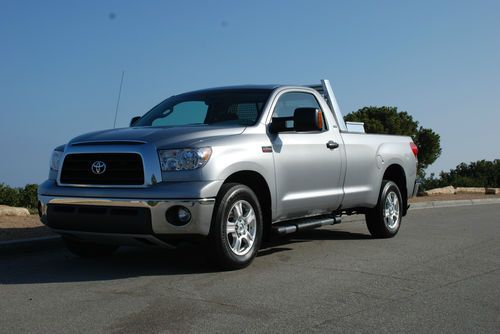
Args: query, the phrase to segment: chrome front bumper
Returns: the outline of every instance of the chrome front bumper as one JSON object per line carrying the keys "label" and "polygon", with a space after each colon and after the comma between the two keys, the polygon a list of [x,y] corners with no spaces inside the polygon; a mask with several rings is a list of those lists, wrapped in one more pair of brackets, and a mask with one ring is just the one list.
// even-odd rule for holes
{"label": "chrome front bumper", "polygon": [[[215,198],[193,199],[169,199],[167,200],[149,199],[95,198],[67,197],[38,195],[40,204],[39,211],[42,223],[47,224],[48,220],[47,209],[48,205],[59,205],[116,207],[127,208],[145,208],[150,210],[151,216],[151,226],[152,230],[155,235],[196,235],[207,236],[209,233],[213,210],[215,202]],[[179,205],[188,208],[191,213],[191,220],[186,224],[182,226],[176,226],[169,223],[166,218],[166,212],[170,207]],[[77,234],[79,232],[70,229],[71,221],[68,221],[68,230],[61,229],[54,230],[59,233]],[[96,236],[106,236],[106,233],[96,233]],[[92,234],[92,231],[86,231],[81,234]],[[115,237],[119,237],[118,233]]]}

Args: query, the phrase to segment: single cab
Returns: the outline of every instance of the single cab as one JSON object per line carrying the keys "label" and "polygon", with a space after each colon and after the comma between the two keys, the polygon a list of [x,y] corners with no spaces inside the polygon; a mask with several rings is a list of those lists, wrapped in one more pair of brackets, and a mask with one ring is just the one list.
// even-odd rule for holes
{"label": "single cab", "polygon": [[385,238],[395,236],[408,209],[408,198],[416,193],[417,148],[410,137],[364,133],[362,124],[345,123],[328,80],[322,80],[318,86],[242,86],[207,89],[171,96],[140,117],[135,117],[128,128],[105,130],[82,135],[55,149],[51,159],[49,177],[39,188],[39,211],[42,222],[61,235],[70,251],[82,256],[98,256],[112,253],[121,244],[174,246],[181,240],[204,239],[211,255],[221,267],[232,269],[247,266],[256,255],[263,239],[274,233],[283,234],[340,222],[341,214],[365,213],[368,230],[374,237]]}

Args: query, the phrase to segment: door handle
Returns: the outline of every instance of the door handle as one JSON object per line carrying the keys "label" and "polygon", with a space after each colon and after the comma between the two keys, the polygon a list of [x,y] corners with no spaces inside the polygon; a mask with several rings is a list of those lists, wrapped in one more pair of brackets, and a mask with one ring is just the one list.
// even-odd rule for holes
{"label": "door handle", "polygon": [[326,143],[327,148],[330,148],[328,149],[333,150],[339,147],[339,144],[333,141],[330,141]]}

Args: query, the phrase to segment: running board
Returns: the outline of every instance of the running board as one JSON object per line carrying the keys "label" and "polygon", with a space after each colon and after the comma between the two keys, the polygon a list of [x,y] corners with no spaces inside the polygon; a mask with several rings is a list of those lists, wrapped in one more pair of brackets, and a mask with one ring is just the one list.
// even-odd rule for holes
{"label": "running board", "polygon": [[275,224],[272,228],[274,233],[279,235],[283,235],[300,231],[312,229],[320,227],[326,225],[332,225],[341,223],[341,218],[338,216],[321,216],[319,217],[315,217],[293,220],[282,222]]}

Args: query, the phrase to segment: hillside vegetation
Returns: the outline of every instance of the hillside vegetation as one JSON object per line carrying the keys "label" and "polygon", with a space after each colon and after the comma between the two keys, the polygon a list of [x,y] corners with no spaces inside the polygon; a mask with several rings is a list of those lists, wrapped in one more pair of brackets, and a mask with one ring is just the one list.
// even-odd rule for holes
{"label": "hillside vegetation", "polygon": [[481,160],[467,164],[468,163],[461,163],[455,168],[447,172],[441,172],[437,178],[433,173],[427,178],[423,179],[422,187],[426,190],[448,186],[461,187],[485,187],[500,188],[500,160],[497,159],[493,161]]}

